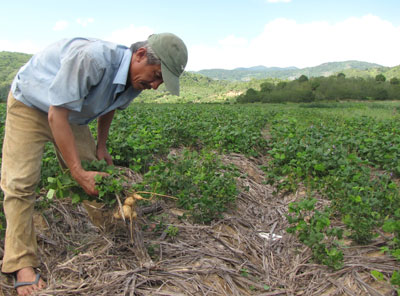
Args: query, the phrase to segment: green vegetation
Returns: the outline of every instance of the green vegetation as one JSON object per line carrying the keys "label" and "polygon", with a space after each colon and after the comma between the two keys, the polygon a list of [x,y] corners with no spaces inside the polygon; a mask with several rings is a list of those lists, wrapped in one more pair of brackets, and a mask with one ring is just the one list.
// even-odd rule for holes
{"label": "green vegetation", "polygon": [[84,169],[105,172],[109,175],[107,177],[99,176],[101,175],[96,176],[96,188],[99,192],[99,196],[89,196],[84,191],[72,177],[67,170],[63,171],[60,170],[55,177],[48,176],[47,181],[48,185],[46,187],[48,192],[46,197],[51,201],[54,197],[61,198],[71,197],[72,203],[78,203],[87,200],[101,202],[110,207],[114,205],[116,201],[115,195],[121,196],[124,189],[124,185],[127,181],[120,173],[116,167],[107,165],[103,159],[102,161],[95,161],[90,163],[86,162],[83,162]]}
{"label": "green vegetation", "polygon": [[299,102],[314,102],[329,101],[352,100],[400,100],[400,86],[394,78],[387,82],[385,75],[379,74],[374,78],[346,78],[343,73],[339,73],[337,76],[312,78],[302,75],[296,80],[288,82],[282,81],[276,84],[268,82],[261,83],[259,92],[251,88],[237,98],[237,102],[242,103],[251,103],[255,102],[270,103]]}
{"label": "green vegetation", "polygon": [[167,161],[160,161],[150,167],[148,172],[144,175],[144,183],[133,186],[138,190],[148,190],[162,194],[173,195],[178,198],[177,202],[177,206],[188,211],[188,214],[193,221],[199,223],[208,223],[216,219],[220,218],[222,213],[226,211],[229,205],[234,204],[238,192],[236,186],[234,177],[237,176],[233,167],[226,166],[219,160],[216,154],[203,149],[200,153],[194,151],[184,150],[181,156],[169,156]]}
{"label": "green vegetation", "polygon": [[390,80],[392,78],[396,77],[400,77],[400,64],[399,66],[391,67],[392,68],[384,67],[380,67],[365,69],[364,70],[360,69],[346,69],[342,71],[346,76],[347,77],[354,77],[369,78],[373,78],[380,74],[384,75],[386,78]]}
{"label": "green vegetation", "polygon": [[[187,211],[187,216],[197,223],[208,223],[221,217],[222,213],[226,211],[229,205],[234,205],[237,193],[235,179],[237,175],[234,168],[223,164],[215,153],[204,150],[200,152],[185,150],[182,155],[168,157],[167,161],[158,160],[152,165],[144,176],[143,182],[133,185],[131,190],[140,191],[144,190],[164,195],[174,195],[177,199],[177,206]],[[47,177],[47,198],[51,201],[54,197],[61,198],[70,197],[73,204],[88,200],[93,200],[104,203],[108,207],[115,206],[117,195],[121,198],[128,182],[116,167],[106,165],[105,160],[89,163],[83,162],[84,169],[107,172],[108,177],[96,176],[96,188],[99,192],[99,196],[88,196],[67,171],[60,172],[54,177]]]}
{"label": "green vegetation", "polygon": [[260,135],[260,131],[265,124],[265,112],[251,108],[252,112],[245,112],[249,109],[247,106],[221,105],[191,104],[178,105],[165,104],[134,104],[127,110],[117,113],[110,130],[109,143],[109,149],[115,158],[115,164],[128,167],[136,171],[146,172],[156,156],[168,153],[170,148],[187,147],[192,147],[198,150],[204,148],[217,150],[221,152],[235,152],[253,155],[257,155],[265,146],[265,141]]}
{"label": "green vegetation", "polygon": [[321,213],[315,206],[317,199],[313,198],[305,199],[298,202],[293,202],[289,207],[289,213],[292,215],[285,215],[292,226],[287,229],[287,232],[297,234],[300,241],[306,245],[312,250],[314,259],[319,262],[335,269],[339,269],[342,267],[343,253],[339,250],[338,239],[342,239],[343,235],[343,230],[336,227],[332,227],[330,219],[331,211],[327,206]]}
{"label": "green vegetation", "polygon": [[0,102],[5,101],[8,95],[12,81],[20,67],[24,65],[29,59],[31,55],[20,53],[0,52]]}
{"label": "green vegetation", "polygon": [[[371,117],[374,104],[370,111],[365,110],[364,115],[369,114],[369,116],[343,116],[341,110],[347,106],[344,102],[333,110],[301,108],[286,111],[275,117],[271,130],[271,139],[268,153],[272,159],[264,168],[268,175],[268,182],[275,185],[279,191],[295,191],[300,183],[305,186],[310,197],[320,195],[330,201],[330,206],[321,211],[313,208],[316,200],[305,201],[291,205],[289,221],[292,225],[288,230],[292,233],[297,233],[301,241],[313,248],[315,260],[337,268],[340,264],[340,255],[336,243],[328,238],[340,239],[341,234],[330,226],[330,219],[340,218],[346,227],[345,235],[360,244],[369,243],[377,234],[375,229],[380,228],[394,235],[392,241],[383,249],[399,259],[400,249],[399,239],[400,197],[398,184],[400,152],[400,144],[398,116],[396,111],[393,118],[389,110],[385,119]],[[315,214],[307,214],[310,220],[303,220],[307,210]],[[353,102],[349,108],[354,110],[356,106]],[[357,105],[365,107],[364,103]]]}
{"label": "green vegetation", "polygon": [[[232,82],[220,80],[214,80],[208,77],[201,75],[188,72],[184,72],[180,79],[181,88],[179,97],[170,95],[168,93],[162,84],[158,90],[143,91],[139,97],[135,99],[135,102],[156,103],[225,103],[234,102],[237,96],[245,91],[249,88],[253,88],[258,89],[260,81],[254,80],[246,82]],[[273,82],[276,80],[270,79],[269,81]]]}

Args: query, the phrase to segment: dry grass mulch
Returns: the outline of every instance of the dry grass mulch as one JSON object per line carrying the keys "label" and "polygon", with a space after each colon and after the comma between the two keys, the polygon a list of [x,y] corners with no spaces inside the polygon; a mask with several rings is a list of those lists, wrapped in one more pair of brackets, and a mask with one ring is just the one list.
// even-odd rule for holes
{"label": "dry grass mulch", "polygon": [[[220,220],[210,225],[195,225],[181,218],[184,212],[174,207],[172,200],[159,201],[150,209],[140,208],[135,230],[141,234],[134,236],[132,242],[129,231],[129,224],[118,223],[103,230],[93,226],[83,206],[72,206],[68,200],[57,200],[48,208],[35,215],[41,262],[41,272],[49,287],[35,295],[175,295],[230,295],[255,295],[262,296],[285,295],[375,295],[397,295],[387,282],[378,282],[370,274],[370,270],[377,270],[387,275],[400,267],[394,258],[379,253],[382,237],[367,246],[355,246],[350,241],[344,251],[345,260],[343,269],[335,271],[311,261],[311,251],[299,242],[297,238],[284,232],[288,225],[285,215],[288,209],[288,204],[303,197],[305,193],[300,191],[290,195],[273,195],[274,188],[265,184],[264,174],[258,167],[260,160],[236,154],[222,156],[224,161],[235,164],[243,175],[236,180],[240,191],[236,205]],[[5,295],[16,295],[12,287],[12,279],[2,273],[0,280],[1,292]],[[278,235],[277,239],[267,238],[266,233]],[[166,230],[167,225],[176,232]],[[138,251],[138,245],[145,247]]]}

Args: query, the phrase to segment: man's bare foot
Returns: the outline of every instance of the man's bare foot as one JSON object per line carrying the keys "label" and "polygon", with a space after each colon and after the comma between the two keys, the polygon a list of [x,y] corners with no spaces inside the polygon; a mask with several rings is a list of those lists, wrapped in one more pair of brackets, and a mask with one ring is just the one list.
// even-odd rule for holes
{"label": "man's bare foot", "polygon": [[[33,291],[38,290],[44,289],[46,287],[46,283],[40,278],[37,284],[28,285],[19,287],[16,289],[19,296],[26,296],[31,295]],[[36,278],[36,274],[33,268],[31,267],[27,267],[20,269],[17,273],[17,282],[34,282]]]}

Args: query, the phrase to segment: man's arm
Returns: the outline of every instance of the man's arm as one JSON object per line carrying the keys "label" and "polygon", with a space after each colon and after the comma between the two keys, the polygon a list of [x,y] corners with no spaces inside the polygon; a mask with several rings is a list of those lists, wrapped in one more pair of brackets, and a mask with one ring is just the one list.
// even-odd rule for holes
{"label": "man's arm", "polygon": [[48,119],[51,130],[57,146],[61,153],[69,169],[72,176],[89,195],[97,195],[98,193],[95,187],[95,175],[100,174],[100,172],[86,171],[82,168],[78,152],[75,144],[75,140],[68,120],[69,110],[62,107],[50,106],[48,114]]}
{"label": "man's arm", "polygon": [[112,165],[112,158],[108,152],[106,145],[107,137],[108,139],[109,129],[114,116],[115,110],[114,110],[98,118],[98,126],[97,149],[96,153],[99,160],[103,159],[108,163],[106,164]]}

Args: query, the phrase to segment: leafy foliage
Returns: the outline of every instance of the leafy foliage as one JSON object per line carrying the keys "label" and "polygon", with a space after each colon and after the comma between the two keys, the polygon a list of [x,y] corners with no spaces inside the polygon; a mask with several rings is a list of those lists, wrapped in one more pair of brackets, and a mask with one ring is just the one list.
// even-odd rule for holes
{"label": "leafy foliage", "polygon": [[60,198],[70,197],[73,203],[78,203],[86,200],[95,201],[103,203],[107,206],[111,206],[115,204],[116,200],[116,195],[121,195],[124,190],[124,184],[126,180],[120,173],[116,167],[107,165],[105,161],[101,160],[102,161],[84,162],[82,164],[84,169],[98,171],[105,172],[109,175],[106,178],[98,174],[95,179],[96,183],[96,188],[99,192],[98,196],[93,196],[87,195],[77,182],[73,179],[68,170],[63,171],[62,173],[54,177],[48,177],[48,181],[47,190],[48,188],[47,198],[51,200],[55,197]]}
{"label": "leafy foliage", "polygon": [[184,146],[199,149],[204,147],[218,150],[222,152],[235,152],[253,155],[258,155],[265,148],[265,141],[261,136],[261,129],[265,125],[268,115],[264,111],[244,106],[218,105],[211,106],[194,104],[184,105],[133,104],[131,108],[117,114],[110,129],[109,148],[115,159],[115,164],[129,167],[136,171],[145,172],[156,156],[166,154],[171,147],[180,147]]}
{"label": "leafy foliage", "polygon": [[245,93],[237,97],[237,102],[242,103],[251,103],[255,102],[270,103],[297,102],[331,101],[348,100],[400,100],[400,87],[398,84],[386,81],[382,74],[378,75],[376,79],[369,78],[365,79],[359,78],[345,78],[344,74],[330,77],[320,77],[308,79],[304,74],[299,79],[289,82],[275,84],[269,84],[267,88],[261,84],[261,90],[257,91],[251,88]]}
{"label": "leafy foliage", "polygon": [[[269,152],[272,160],[265,169],[268,174],[270,183],[277,185],[279,190],[295,190],[298,183],[303,183],[311,191],[318,192],[331,200],[331,215],[340,217],[350,232],[350,237],[359,243],[367,243],[376,236],[375,229],[382,226],[389,232],[394,233],[394,239],[389,245],[390,251],[396,258],[399,253],[399,236],[398,227],[400,200],[399,188],[394,178],[399,175],[398,167],[400,152],[400,143],[397,132],[400,127],[397,120],[377,120],[370,117],[361,117],[343,118],[334,112],[335,116],[324,116],[316,111],[310,112],[297,109],[295,113],[284,114],[276,119],[271,130],[271,148]],[[310,225],[308,231],[314,227]]]}
{"label": "leafy foliage", "polygon": [[220,218],[222,213],[226,211],[228,206],[234,203],[237,193],[236,184],[234,178],[236,176],[234,168],[223,165],[216,154],[203,150],[199,153],[195,151],[184,150],[181,156],[169,156],[166,162],[161,161],[150,167],[149,171],[145,175],[143,184],[139,184],[136,188],[141,189],[149,188],[153,192],[157,192],[162,194],[173,195],[178,198],[177,205],[182,208],[186,209],[195,222],[202,223],[208,223],[216,219]]}
{"label": "leafy foliage", "polygon": [[399,294],[400,292],[400,270],[395,270],[397,271],[394,271],[391,277],[390,282],[392,285],[397,287],[397,294]]}
{"label": "leafy foliage", "polygon": [[[221,214],[226,210],[228,205],[234,202],[237,194],[236,184],[234,179],[236,175],[233,168],[223,165],[215,154],[203,151],[200,154],[186,150],[181,157],[170,157],[168,162],[160,162],[150,167],[143,182],[134,186],[135,189],[151,188],[152,193],[175,195],[178,199],[177,206],[186,209],[195,222],[208,223],[215,219],[220,218]],[[86,170],[102,171],[108,173],[108,177],[96,176],[96,188],[99,192],[99,196],[88,196],[67,171],[55,177],[48,177],[47,199],[71,197],[72,203],[78,203],[88,199],[103,203],[109,207],[115,204],[117,196],[121,197],[125,189],[124,185],[127,181],[114,166],[107,166],[104,160],[88,163],[84,162],[83,165]]]}
{"label": "leafy foliage", "polygon": [[316,199],[312,198],[300,200],[301,201],[290,204],[289,211],[292,215],[287,215],[287,219],[292,226],[287,229],[287,233],[297,233],[300,240],[312,250],[314,259],[318,262],[339,270],[342,266],[343,254],[338,248],[337,243],[332,239],[341,239],[343,231],[342,229],[331,226],[331,222],[329,218],[330,214],[330,210],[326,208],[321,212],[315,209]]}

